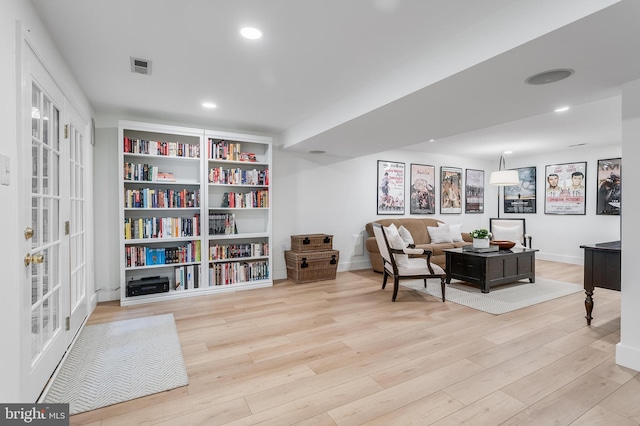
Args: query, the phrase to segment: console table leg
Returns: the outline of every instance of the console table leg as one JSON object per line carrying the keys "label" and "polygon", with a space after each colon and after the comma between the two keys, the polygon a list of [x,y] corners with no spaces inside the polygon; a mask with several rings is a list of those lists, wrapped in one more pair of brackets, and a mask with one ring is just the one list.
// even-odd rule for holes
{"label": "console table leg", "polygon": [[587,325],[591,325],[592,316],[591,316],[593,309],[593,301],[592,294],[593,296],[593,291],[585,291],[586,295],[585,304]]}

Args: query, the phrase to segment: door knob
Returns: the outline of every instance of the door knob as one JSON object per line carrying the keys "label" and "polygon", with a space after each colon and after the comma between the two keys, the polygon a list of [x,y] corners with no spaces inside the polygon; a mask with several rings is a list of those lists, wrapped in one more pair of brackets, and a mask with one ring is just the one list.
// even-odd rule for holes
{"label": "door knob", "polygon": [[34,233],[34,232],[33,228],[29,227],[26,227],[24,231],[24,235],[27,240],[33,237]]}
{"label": "door knob", "polygon": [[25,266],[29,266],[32,263],[37,263],[35,264],[43,263],[44,259],[44,257],[42,254],[38,254],[32,255],[28,253],[29,254],[26,254],[24,258],[24,262]]}

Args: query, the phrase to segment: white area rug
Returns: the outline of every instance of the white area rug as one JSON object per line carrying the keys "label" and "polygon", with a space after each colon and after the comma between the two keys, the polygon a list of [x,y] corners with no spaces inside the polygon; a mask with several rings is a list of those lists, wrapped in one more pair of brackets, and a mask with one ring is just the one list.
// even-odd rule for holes
{"label": "white area rug", "polygon": [[187,385],[188,379],[179,341],[173,314],[166,314],[87,326],[83,329],[55,379],[44,400],[45,403],[69,403],[71,415]]}
{"label": "white area rug", "polygon": [[[446,300],[496,315],[505,313],[578,292],[583,291],[583,286],[575,284],[541,278],[536,278],[536,282],[520,281],[491,288],[489,293],[482,293],[478,286],[474,286],[457,281],[453,281],[446,287]],[[402,286],[431,295],[439,299],[442,297],[439,280],[429,280],[425,290],[422,280],[401,281]]]}

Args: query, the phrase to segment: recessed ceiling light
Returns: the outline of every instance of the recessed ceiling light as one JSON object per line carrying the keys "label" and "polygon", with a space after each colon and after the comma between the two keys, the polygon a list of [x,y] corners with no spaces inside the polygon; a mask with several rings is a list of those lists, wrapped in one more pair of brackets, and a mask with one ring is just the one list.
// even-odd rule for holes
{"label": "recessed ceiling light", "polygon": [[571,108],[568,106],[565,106],[557,108],[553,111],[558,112],[564,112],[569,110]]}
{"label": "recessed ceiling light", "polygon": [[504,151],[503,154],[511,154],[514,152],[512,151]]}
{"label": "recessed ceiling light", "polygon": [[434,139],[430,139],[429,142],[433,142],[436,140]]}
{"label": "recessed ceiling light", "polygon": [[559,81],[564,79],[572,75],[575,71],[571,69],[556,69],[536,74],[526,79],[525,82],[532,85],[540,85],[547,84]]}
{"label": "recessed ceiling light", "polygon": [[251,27],[244,27],[246,28],[242,28],[240,32],[242,36],[248,39],[253,40],[258,39],[262,37],[262,32],[259,30],[255,28]]}
{"label": "recessed ceiling light", "polygon": [[212,109],[217,107],[218,106],[214,103],[208,102],[203,102],[202,105],[205,109],[206,108]]}

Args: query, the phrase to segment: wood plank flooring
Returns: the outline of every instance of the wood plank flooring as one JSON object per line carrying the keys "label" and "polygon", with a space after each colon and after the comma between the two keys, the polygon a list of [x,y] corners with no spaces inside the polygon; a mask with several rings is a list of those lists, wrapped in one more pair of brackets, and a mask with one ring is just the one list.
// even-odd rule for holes
{"label": "wood plank flooring", "polygon": [[[620,335],[620,293],[596,288],[592,326],[586,326],[583,292],[496,316],[401,288],[396,303],[391,302],[392,287],[381,291],[381,275],[367,270],[339,273],[336,280],[302,284],[280,281],[271,288],[244,291],[131,307],[120,307],[117,302],[100,303],[87,323],[91,324],[172,312],[175,316],[190,381],[188,386],[70,417],[73,425],[370,425],[640,425],[640,374],[615,364],[615,347]],[[537,276],[582,284],[582,266],[536,261]]]}

